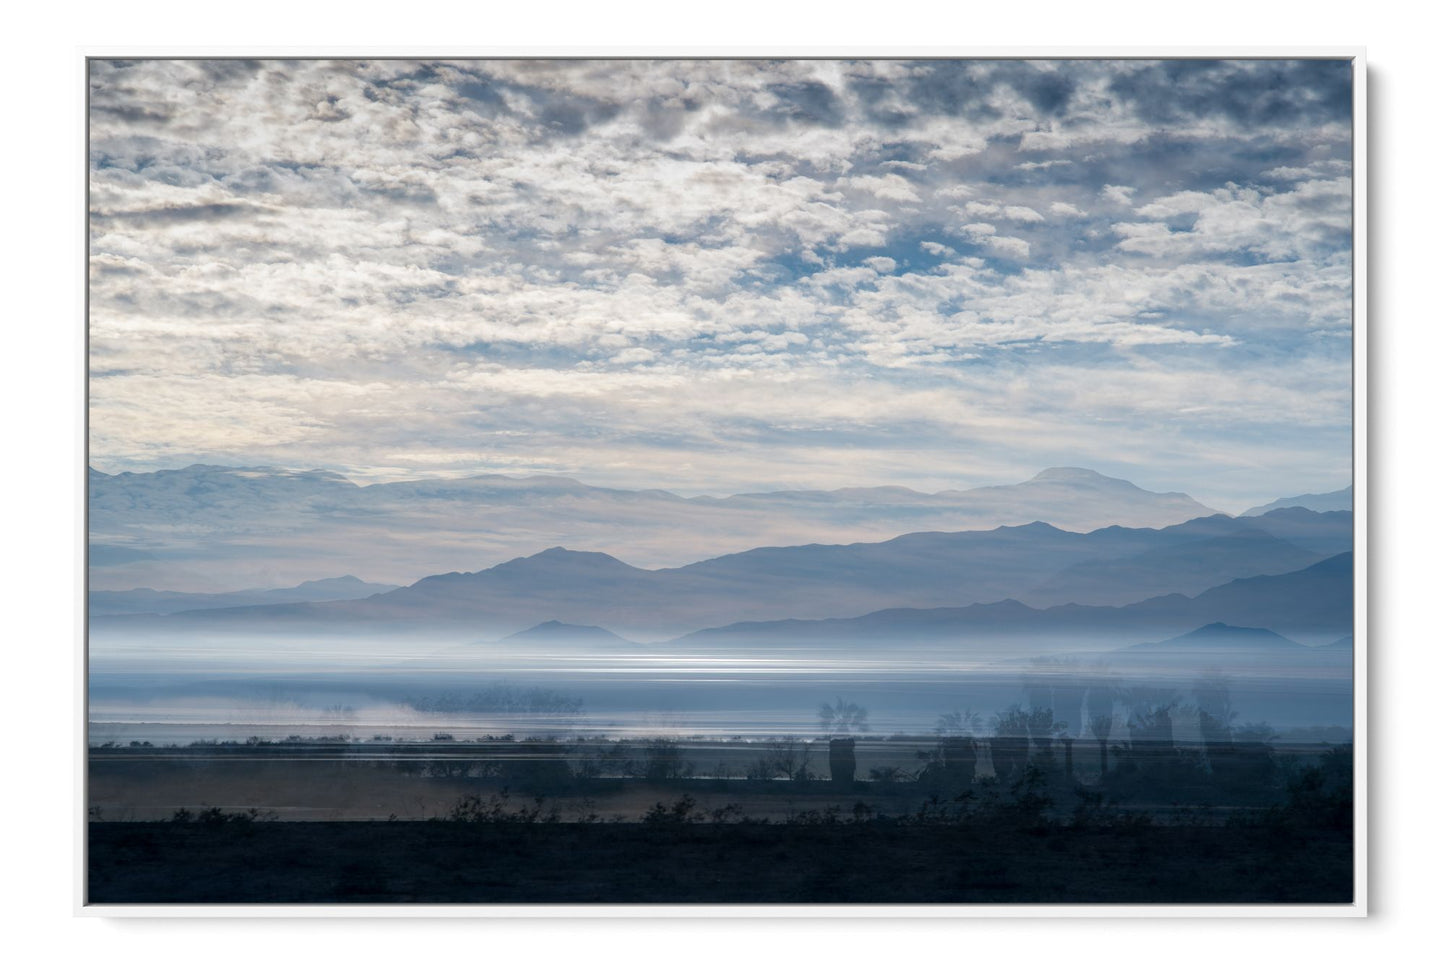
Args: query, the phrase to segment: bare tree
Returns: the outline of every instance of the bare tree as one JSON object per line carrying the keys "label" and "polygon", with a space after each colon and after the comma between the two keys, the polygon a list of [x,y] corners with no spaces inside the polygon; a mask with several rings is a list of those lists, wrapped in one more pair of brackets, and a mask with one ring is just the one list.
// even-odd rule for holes
{"label": "bare tree", "polygon": [[807,745],[792,737],[770,740],[768,746],[747,770],[747,778],[768,781],[780,776],[790,781],[806,778],[808,749]]}
{"label": "bare tree", "polygon": [[946,713],[940,715],[934,727],[935,734],[941,737],[974,737],[981,722],[981,715],[972,709],[965,709]]}

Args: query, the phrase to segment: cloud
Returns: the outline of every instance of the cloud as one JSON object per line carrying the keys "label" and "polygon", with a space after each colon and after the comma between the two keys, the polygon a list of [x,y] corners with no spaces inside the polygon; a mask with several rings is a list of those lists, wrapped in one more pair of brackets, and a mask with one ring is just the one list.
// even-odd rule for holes
{"label": "cloud", "polygon": [[1120,71],[1109,81],[1109,90],[1123,99],[1145,122],[1167,124],[1198,118],[1219,117],[1242,127],[1301,125],[1337,122],[1350,109],[1350,64],[1345,60],[1243,61],[1212,61],[1195,59],[1139,63]]}
{"label": "cloud", "polygon": [[1038,223],[1044,220],[1043,216],[1033,209],[1022,205],[1006,205],[992,202],[976,201],[971,201],[963,206],[962,210],[969,216],[979,216],[1000,218],[1013,221],[1027,223]]}
{"label": "cloud", "polygon": [[[1297,449],[1302,463],[1322,464],[1349,426],[1337,397],[1349,378],[1351,130],[1338,67],[1299,62],[1173,64],[1136,61],[266,61],[90,61],[91,457],[98,467],[142,469],[200,459],[406,473],[542,465],[640,487],[750,486],[767,478],[887,483],[896,476],[973,483],[967,444],[998,444],[1031,471],[1067,454],[1060,445],[1170,450],[1221,463]],[[907,437],[910,453],[889,459],[857,452]],[[1218,378],[1253,401],[1231,406],[1205,388]],[[1150,417],[1125,429],[1130,408]]]}
{"label": "cloud", "polygon": [[896,174],[887,174],[882,176],[861,176],[851,177],[846,180],[847,186],[856,190],[865,191],[884,201],[918,202],[920,198],[906,179]]}
{"label": "cloud", "polygon": [[[1164,196],[1136,209],[1137,214],[1155,221],[1115,224],[1114,230],[1125,237],[1119,248],[1158,255],[1175,254],[1198,257],[1214,254],[1254,253],[1275,261],[1295,259],[1311,254],[1338,250],[1347,245],[1352,216],[1352,182],[1347,176],[1324,180],[1309,180],[1296,183],[1291,190],[1271,194],[1230,184],[1209,193],[1193,191]],[[1192,221],[1188,229],[1172,230],[1166,221],[1184,216]]]}
{"label": "cloud", "polygon": [[1117,204],[1127,206],[1132,203],[1131,198],[1138,188],[1118,185],[1105,185],[1100,191],[1100,196],[1107,200]]}

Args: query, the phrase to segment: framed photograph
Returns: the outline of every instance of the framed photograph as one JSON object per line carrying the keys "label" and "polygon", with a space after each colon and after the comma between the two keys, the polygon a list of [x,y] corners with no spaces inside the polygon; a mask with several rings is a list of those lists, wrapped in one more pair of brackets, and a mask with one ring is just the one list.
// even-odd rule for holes
{"label": "framed photograph", "polygon": [[831,57],[88,57],[87,609],[82,907],[87,915],[464,914],[1364,915],[1364,67],[1359,51]]}

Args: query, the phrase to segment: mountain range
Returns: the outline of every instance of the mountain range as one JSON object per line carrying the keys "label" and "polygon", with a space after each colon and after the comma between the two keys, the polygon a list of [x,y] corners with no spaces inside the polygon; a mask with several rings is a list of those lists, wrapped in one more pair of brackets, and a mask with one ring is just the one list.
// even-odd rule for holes
{"label": "mountain range", "polygon": [[[1166,654],[1180,652],[1211,653],[1225,651],[1258,652],[1262,651],[1291,652],[1310,649],[1267,629],[1231,626],[1221,622],[1214,622],[1181,636],[1157,642],[1141,643],[1129,647],[1127,651],[1142,655]],[[1327,645],[1315,649],[1326,650],[1335,647]]]}
{"label": "mountain range", "polygon": [[226,593],[193,593],[158,591],[146,587],[122,591],[93,591],[88,594],[90,615],[152,614],[161,615],[184,611],[316,601],[357,599],[394,590],[400,586],[366,582],[354,576],[347,576],[307,581],[291,588],[245,590]]}
{"label": "mountain range", "polygon": [[1111,525],[1160,528],[1215,513],[1185,494],[1152,492],[1083,468],[1049,468],[1022,483],[926,494],[899,487],[764,492],[715,497],[593,487],[564,477],[483,475],[468,478],[359,485],[333,472],[195,465],[180,470],[111,474],[89,470],[90,587],[114,592],[143,586],[216,595],[240,585],[301,581],[322,572],[350,571],[369,581],[406,584],[432,572],[478,570],[558,544],[582,552],[625,551],[630,562],[647,568],[676,567],[712,556],[770,545],[880,541],[910,532],[983,530],[1042,521],[1066,532],[1088,532]]}
{"label": "mountain range", "polygon": [[1296,507],[1306,508],[1316,512],[1339,511],[1353,511],[1353,486],[1348,486],[1335,492],[1302,495],[1278,499],[1267,504],[1251,508],[1242,513],[1246,516],[1261,515],[1281,508]]}
{"label": "mountain range", "polygon": [[[448,637],[497,639],[549,620],[572,625],[600,625],[641,641],[657,641],[719,626],[738,634],[734,623],[787,623],[789,638],[820,624],[846,638],[857,633],[916,635],[915,629],[962,618],[964,625],[1042,628],[1055,635],[1138,623],[1144,640],[1160,629],[1182,631],[1214,620],[1276,628],[1272,619],[1316,629],[1293,609],[1320,605],[1319,588],[1265,599],[1251,612],[1245,607],[1213,613],[1178,603],[1257,578],[1313,571],[1318,563],[1352,549],[1351,514],[1291,508],[1247,519],[1213,515],[1158,529],[1109,527],[1086,533],[1068,532],[1043,523],[952,533],[914,533],[883,542],[756,549],[669,569],[639,569],[604,553],[575,551],[557,547],[478,571],[436,574],[399,589],[349,600],[266,604],[178,612],[160,619],[93,618],[97,627],[233,631],[412,631],[419,628]],[[1332,640],[1350,631],[1349,618],[1323,620]],[[1168,613],[1162,622],[1151,623],[1134,609]],[[899,624],[873,631],[867,619]]]}
{"label": "mountain range", "polygon": [[1011,599],[962,607],[883,610],[852,619],[790,620],[738,623],[692,633],[677,641],[683,645],[705,648],[749,646],[792,646],[865,647],[878,652],[909,644],[946,642],[974,647],[1020,644],[1041,649],[1087,651],[1111,650],[1216,623],[1269,630],[1294,640],[1322,644],[1351,632],[1353,617],[1353,554],[1347,551],[1295,572],[1232,580],[1191,597],[1179,594],[1156,597],[1124,606],[1061,605],[1038,609]]}

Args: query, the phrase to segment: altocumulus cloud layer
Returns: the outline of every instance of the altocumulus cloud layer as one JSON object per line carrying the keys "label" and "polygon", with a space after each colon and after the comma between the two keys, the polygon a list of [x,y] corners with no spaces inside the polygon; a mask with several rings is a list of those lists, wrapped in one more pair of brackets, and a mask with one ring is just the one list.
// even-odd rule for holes
{"label": "altocumulus cloud layer", "polygon": [[91,463],[107,472],[210,462],[335,468],[357,479],[486,471],[569,472],[590,483],[694,491],[900,483],[928,489],[1021,479],[1050,464],[1082,464],[1229,508],[1348,483],[1351,409],[1351,132],[1349,64],[1341,61],[1243,62],[96,61],[91,64]]}

